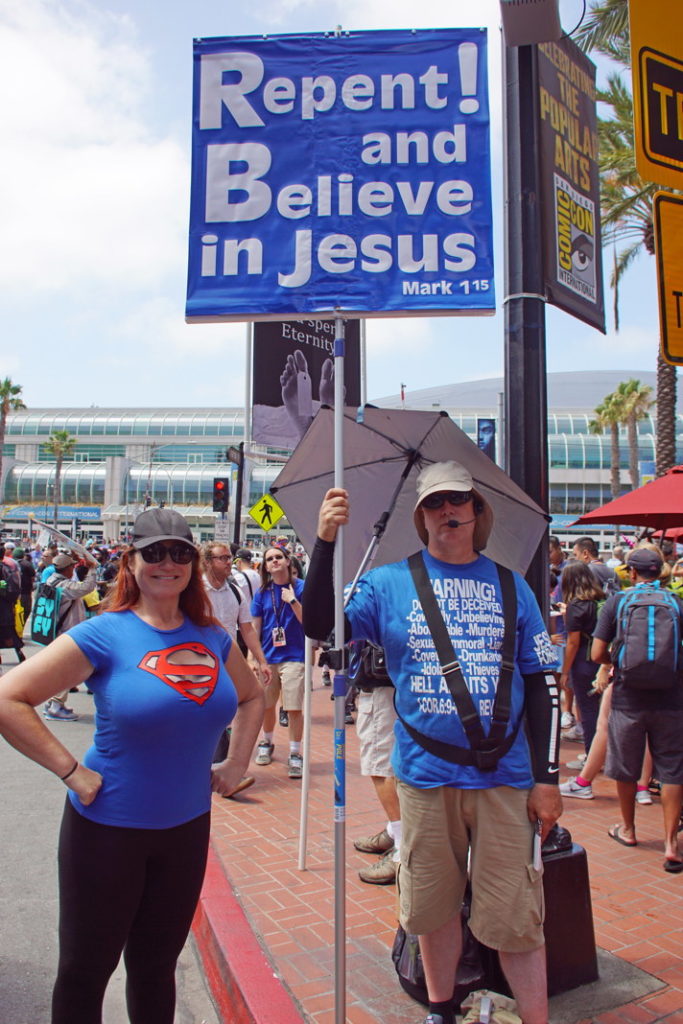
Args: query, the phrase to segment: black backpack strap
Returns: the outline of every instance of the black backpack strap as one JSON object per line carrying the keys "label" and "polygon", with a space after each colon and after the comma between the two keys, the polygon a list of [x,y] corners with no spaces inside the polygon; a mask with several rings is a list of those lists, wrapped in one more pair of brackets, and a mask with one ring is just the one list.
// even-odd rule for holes
{"label": "black backpack strap", "polygon": [[253,600],[253,586],[249,577],[245,571],[239,570],[235,570],[242,575],[246,582],[249,589],[250,596]]}
{"label": "black backpack strap", "polygon": [[234,596],[238,603],[238,607],[242,605],[243,595],[236,584],[229,579],[227,581],[232,592]]}
{"label": "black backpack strap", "polygon": [[509,736],[505,736],[510,717],[512,685],[516,636],[517,598],[513,574],[509,569],[496,564],[502,592],[504,627],[500,675],[492,712],[492,723],[488,738],[484,732],[478,713],[468,689],[424,564],[422,552],[418,552],[408,558],[408,564],[443,673],[470,746],[470,750],[437,740],[420,733],[398,716],[411,737],[426,749],[444,759],[460,764],[475,764],[481,770],[493,770],[502,756],[509,750],[517,735],[519,723]]}
{"label": "black backpack strap", "polygon": [[[426,751],[448,762],[464,766],[474,766],[480,771],[494,771],[498,763],[511,748],[517,737],[520,722],[518,723],[504,741],[493,750],[478,750],[462,747],[439,740],[420,732],[407,723],[396,709],[397,716],[402,725],[413,740]],[[396,694],[393,702],[396,706]]]}

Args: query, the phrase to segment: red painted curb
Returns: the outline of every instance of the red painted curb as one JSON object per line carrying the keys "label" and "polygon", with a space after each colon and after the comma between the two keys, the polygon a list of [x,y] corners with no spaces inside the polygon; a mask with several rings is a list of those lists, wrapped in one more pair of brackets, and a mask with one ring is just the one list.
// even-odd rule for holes
{"label": "red painted curb", "polygon": [[223,1024],[261,1024],[276,1021],[280,1024],[302,1024],[304,1017],[279,978],[254,934],[247,918],[236,897],[219,858],[210,846],[204,885],[192,926],[193,934],[209,986]]}

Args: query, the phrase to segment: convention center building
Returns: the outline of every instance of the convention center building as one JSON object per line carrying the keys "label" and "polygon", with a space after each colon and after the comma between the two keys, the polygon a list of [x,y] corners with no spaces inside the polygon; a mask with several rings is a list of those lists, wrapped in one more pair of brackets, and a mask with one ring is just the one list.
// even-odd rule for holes
{"label": "convention center building", "polygon": [[[60,530],[112,542],[124,537],[139,510],[150,504],[176,508],[189,518],[198,541],[213,537],[217,514],[212,511],[213,479],[229,476],[234,494],[237,472],[227,450],[244,440],[244,408],[169,408],[108,409],[94,408],[28,408],[8,415],[3,456],[0,508],[4,535],[26,536],[32,516],[52,523],[55,501],[56,464],[44,446],[54,431],[66,431],[77,442],[62,467],[58,514]],[[549,510],[553,516],[552,530],[563,532],[578,515],[610,500],[610,437],[589,430],[596,406],[624,380],[634,378],[655,389],[655,373],[586,371],[548,374]],[[436,387],[372,400],[379,407],[445,410],[476,443],[483,419],[496,447],[495,457],[501,460],[502,377]],[[266,538],[248,512],[266,493],[282,467],[284,451],[255,447],[243,495],[240,540],[262,543]],[[638,424],[639,458],[644,477],[653,472],[655,437],[654,409]],[[630,489],[626,435],[622,427],[620,472],[623,490]],[[678,412],[678,461],[683,462],[683,416]],[[280,521],[275,532],[288,534],[286,520]],[[233,536],[234,510],[231,501],[229,535]]]}

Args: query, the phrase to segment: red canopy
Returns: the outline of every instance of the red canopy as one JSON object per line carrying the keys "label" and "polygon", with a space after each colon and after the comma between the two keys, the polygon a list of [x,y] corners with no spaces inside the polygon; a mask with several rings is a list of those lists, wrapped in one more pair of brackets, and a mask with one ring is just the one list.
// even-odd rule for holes
{"label": "red canopy", "polygon": [[675,466],[662,476],[578,518],[573,525],[588,525],[601,523],[650,527],[661,531],[683,526],[683,466]]}

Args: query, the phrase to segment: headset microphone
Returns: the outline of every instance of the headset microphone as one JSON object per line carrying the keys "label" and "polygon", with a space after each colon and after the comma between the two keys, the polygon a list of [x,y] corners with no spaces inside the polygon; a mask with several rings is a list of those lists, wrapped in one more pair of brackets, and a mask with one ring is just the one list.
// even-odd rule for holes
{"label": "headset microphone", "polygon": [[462,525],[466,525],[476,521],[476,517],[473,517],[472,519],[464,521],[460,521],[452,519],[447,521],[447,526],[450,528],[457,528]]}

